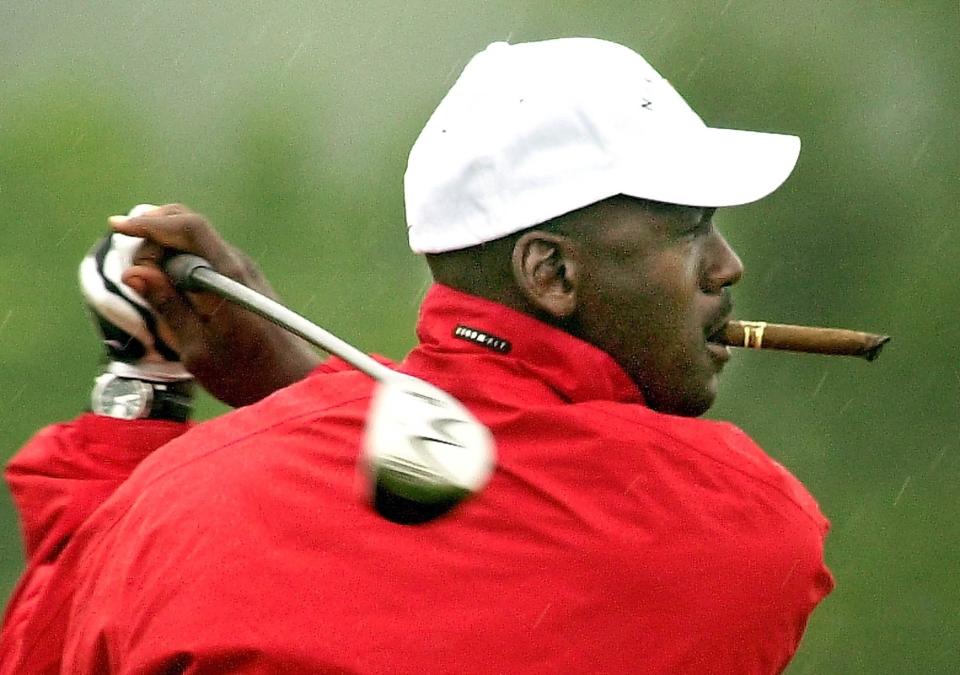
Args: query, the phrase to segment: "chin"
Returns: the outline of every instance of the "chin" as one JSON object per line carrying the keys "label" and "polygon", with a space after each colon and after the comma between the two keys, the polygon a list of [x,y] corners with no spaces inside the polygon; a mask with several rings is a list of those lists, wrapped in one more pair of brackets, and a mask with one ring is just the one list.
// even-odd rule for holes
{"label": "chin", "polygon": [[699,396],[669,397],[666,401],[646,395],[646,403],[649,408],[658,412],[687,417],[697,417],[706,413],[712,406],[716,398],[714,393],[702,392]]}
{"label": "chin", "polygon": [[664,363],[649,365],[645,368],[637,368],[630,372],[631,378],[638,386],[642,393],[647,407],[658,412],[687,417],[697,417],[706,413],[713,405],[718,394],[720,373],[714,362],[705,355],[702,360],[693,359],[682,353],[672,355],[672,359]]}
{"label": "chin", "polygon": [[716,400],[718,385],[718,378],[714,375],[707,382],[688,389],[679,390],[674,388],[669,389],[665,392],[656,392],[642,389],[648,407],[658,412],[687,417],[697,417],[706,413],[712,406]]}
{"label": "chin", "polygon": [[674,411],[672,414],[688,417],[698,417],[704,414],[712,407],[714,398],[712,398],[708,401],[698,401],[688,403]]}

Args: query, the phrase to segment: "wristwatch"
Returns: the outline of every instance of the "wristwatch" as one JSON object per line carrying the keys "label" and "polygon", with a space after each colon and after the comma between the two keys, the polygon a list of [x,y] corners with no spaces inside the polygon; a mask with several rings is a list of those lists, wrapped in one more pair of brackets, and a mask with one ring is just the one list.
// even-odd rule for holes
{"label": "wristwatch", "polygon": [[96,378],[91,397],[91,410],[96,414],[125,420],[144,419],[161,419],[182,422],[188,419],[192,410],[192,380],[177,382],[155,382],[119,376],[112,373],[105,373]]}

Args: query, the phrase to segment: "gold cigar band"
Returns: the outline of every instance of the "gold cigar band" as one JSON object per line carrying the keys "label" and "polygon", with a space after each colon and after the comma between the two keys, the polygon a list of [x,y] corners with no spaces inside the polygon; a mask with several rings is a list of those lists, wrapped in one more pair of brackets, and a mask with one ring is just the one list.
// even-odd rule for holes
{"label": "gold cigar band", "polygon": [[763,322],[743,321],[742,324],[744,332],[744,338],[743,347],[749,348],[762,349],[762,344],[764,331],[768,322]]}

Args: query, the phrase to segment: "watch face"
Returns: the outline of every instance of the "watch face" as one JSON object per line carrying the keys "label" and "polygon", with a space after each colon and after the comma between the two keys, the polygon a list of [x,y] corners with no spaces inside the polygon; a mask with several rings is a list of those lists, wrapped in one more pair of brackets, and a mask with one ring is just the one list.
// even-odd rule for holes
{"label": "watch face", "polygon": [[150,385],[138,380],[120,378],[111,374],[104,374],[98,378],[93,393],[92,407],[94,412],[103,415],[123,419],[137,419],[148,416],[153,391]]}

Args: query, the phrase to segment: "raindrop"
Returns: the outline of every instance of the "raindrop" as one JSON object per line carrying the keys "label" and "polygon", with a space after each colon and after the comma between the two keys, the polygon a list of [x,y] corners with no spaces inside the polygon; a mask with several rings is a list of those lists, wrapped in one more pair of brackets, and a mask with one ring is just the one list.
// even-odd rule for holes
{"label": "raindrop", "polygon": [[27,388],[25,384],[24,386],[20,387],[19,389],[7,403],[5,409],[9,410],[13,408],[14,403],[20,398]]}
{"label": "raindrop", "polygon": [[688,72],[685,77],[686,82],[689,83],[693,81],[694,77],[706,59],[706,56],[701,56],[694,65]]}
{"label": "raindrop", "polygon": [[916,167],[926,153],[931,138],[928,135],[919,145],[912,157],[910,163],[911,167]]}
{"label": "raindrop", "polygon": [[306,40],[304,40],[296,47],[293,53],[287,61],[284,67],[284,70],[289,70],[293,64],[300,55],[304,49],[306,45]]}
{"label": "raindrop", "polygon": [[535,628],[541,623],[550,607],[552,606],[552,602],[548,602],[546,606],[542,611],[537,619],[531,628]]}
{"label": "raindrop", "polygon": [[842,415],[856,399],[854,396],[844,403],[838,411],[838,414]]}
{"label": "raindrop", "polygon": [[813,391],[812,396],[814,398],[819,394],[824,383],[827,377],[829,371],[825,370],[820,380]]}
{"label": "raindrop", "polygon": [[7,312],[2,321],[0,321],[0,334],[11,317],[13,313],[13,309],[7,310]]}
{"label": "raindrop", "polygon": [[937,457],[933,460],[929,466],[929,470],[935,470],[939,466],[946,454],[948,449],[945,445],[941,450]]}
{"label": "raindrop", "polygon": [[893,502],[893,506],[897,506],[906,489],[911,481],[912,477],[911,476],[907,476],[900,490],[895,498]]}

